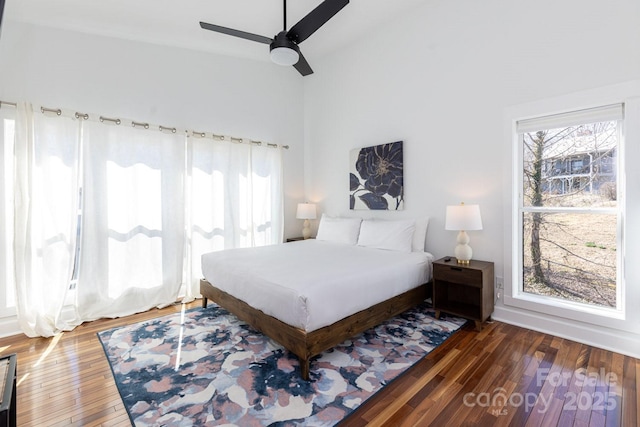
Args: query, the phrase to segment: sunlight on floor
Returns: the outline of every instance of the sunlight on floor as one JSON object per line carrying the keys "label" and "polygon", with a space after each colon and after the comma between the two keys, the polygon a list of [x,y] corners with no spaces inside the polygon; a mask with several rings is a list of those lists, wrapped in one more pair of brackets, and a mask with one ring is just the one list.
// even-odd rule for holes
{"label": "sunlight on floor", "polygon": [[[180,329],[178,344],[176,359],[176,362],[174,370],[177,371],[179,370],[181,356],[182,340],[183,340],[184,326],[182,326]],[[182,304],[181,312],[181,316],[180,325],[184,325],[185,315],[186,304]]]}
{"label": "sunlight on floor", "polygon": [[[34,368],[40,365],[54,349],[64,334],[65,333],[61,332],[53,337],[50,342],[47,348],[41,355],[38,360],[33,366]],[[29,377],[30,373],[31,372],[27,372],[18,380],[16,385],[19,386]],[[7,348],[0,348],[0,352]]]}
{"label": "sunlight on floor", "polygon": [[24,380],[25,380],[29,377],[30,373],[27,373],[23,376],[17,381],[16,386],[16,387],[20,387],[20,386]]}
{"label": "sunlight on floor", "polygon": [[42,354],[38,360],[33,366],[36,367],[46,359],[46,358],[53,350],[64,334],[64,332],[60,332],[53,337],[47,348]]}

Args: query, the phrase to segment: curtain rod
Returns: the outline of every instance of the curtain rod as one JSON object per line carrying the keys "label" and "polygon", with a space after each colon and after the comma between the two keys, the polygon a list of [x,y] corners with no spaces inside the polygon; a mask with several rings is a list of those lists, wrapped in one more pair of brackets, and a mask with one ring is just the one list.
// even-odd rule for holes
{"label": "curtain rod", "polygon": [[[216,134],[211,132],[199,132],[191,130],[184,130],[187,137],[208,138],[221,141],[226,140],[236,143],[242,143],[246,140],[250,144],[269,147],[276,148],[280,145],[273,143],[265,143],[260,141]],[[43,114],[47,113],[54,114],[58,116],[62,115],[63,110],[59,108],[55,109],[40,106],[40,110]],[[107,122],[111,124],[118,125],[122,124],[123,120],[116,118],[108,118],[103,116],[99,116],[99,121],[103,123]],[[175,133],[179,130],[174,127],[170,127],[159,125],[156,128],[155,124],[152,128],[164,133]],[[150,123],[139,122],[128,120],[134,128],[152,129]],[[90,116],[86,113],[75,112],[73,115],[76,119],[90,120]],[[17,107],[17,103],[4,101],[0,100],[0,109],[3,104],[8,106]],[[285,149],[289,149],[289,144],[280,146]]]}

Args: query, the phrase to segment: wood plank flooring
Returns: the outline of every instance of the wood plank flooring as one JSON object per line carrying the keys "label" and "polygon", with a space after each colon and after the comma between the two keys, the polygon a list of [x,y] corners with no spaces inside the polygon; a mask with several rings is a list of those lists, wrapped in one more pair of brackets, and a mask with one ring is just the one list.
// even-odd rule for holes
{"label": "wood plank flooring", "polygon": [[[640,360],[556,337],[493,321],[477,333],[469,323],[406,373],[364,404],[343,422],[341,426],[458,426],[640,426],[640,395],[637,388],[640,383]],[[96,332],[180,311],[181,304],[118,319],[105,319],[83,324],[74,330],[49,339],[17,336],[0,339],[0,355],[18,353],[17,416],[18,426],[129,426],[130,422],[117,390]],[[187,305],[188,308],[200,306],[198,301]]]}

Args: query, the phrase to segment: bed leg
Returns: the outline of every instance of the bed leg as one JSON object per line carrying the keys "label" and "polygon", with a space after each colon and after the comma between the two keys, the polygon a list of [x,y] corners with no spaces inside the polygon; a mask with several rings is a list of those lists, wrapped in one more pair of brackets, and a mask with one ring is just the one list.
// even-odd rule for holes
{"label": "bed leg", "polygon": [[206,297],[203,297],[202,300],[202,308],[205,309],[207,308],[208,300]]}
{"label": "bed leg", "polygon": [[303,380],[308,381],[309,379],[310,366],[310,362],[309,359],[307,359],[299,358],[301,372],[301,376]]}

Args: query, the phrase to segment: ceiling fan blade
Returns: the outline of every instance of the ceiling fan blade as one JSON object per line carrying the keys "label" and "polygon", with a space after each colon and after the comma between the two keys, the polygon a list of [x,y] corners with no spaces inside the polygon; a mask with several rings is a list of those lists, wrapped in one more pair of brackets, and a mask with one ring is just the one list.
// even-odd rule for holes
{"label": "ceiling fan blade", "polygon": [[325,0],[290,29],[287,34],[288,38],[298,44],[304,41],[350,2],[347,0]]}
{"label": "ceiling fan blade", "polygon": [[313,71],[301,52],[297,52],[299,53],[299,59],[297,63],[293,65],[296,70],[303,76],[306,76],[313,73]]}
{"label": "ceiling fan blade", "polygon": [[266,44],[269,44],[273,42],[273,39],[267,37],[229,28],[207,23],[201,21],[200,24],[201,28],[237,37]]}

